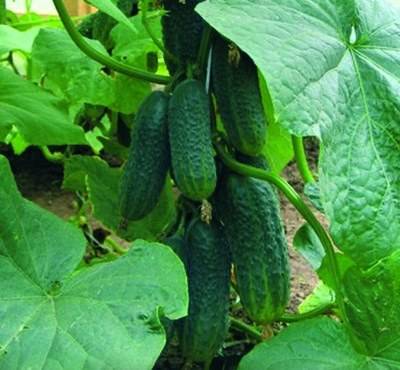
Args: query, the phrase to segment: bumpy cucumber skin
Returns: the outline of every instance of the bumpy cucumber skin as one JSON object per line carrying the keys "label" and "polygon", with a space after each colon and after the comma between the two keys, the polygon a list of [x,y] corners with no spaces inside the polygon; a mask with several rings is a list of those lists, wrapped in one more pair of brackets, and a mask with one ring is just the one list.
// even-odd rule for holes
{"label": "bumpy cucumber skin", "polygon": [[248,55],[241,52],[238,64],[229,61],[229,47],[228,42],[217,36],[213,50],[212,79],[212,85],[220,115],[226,131],[231,142],[234,147],[241,152],[248,155],[256,155],[260,154],[266,142],[267,126],[266,116],[264,111],[260,89],[257,68],[254,63]]}
{"label": "bumpy cucumber skin", "polygon": [[165,48],[179,60],[179,64],[176,64],[165,56],[165,61],[168,69],[171,75],[175,74],[179,67],[183,67],[189,63],[194,63],[196,60],[201,41],[202,34],[204,23],[201,17],[194,10],[195,6],[203,0],[188,0],[184,3],[174,0],[164,0],[164,8],[169,12],[162,17],[162,23],[163,39]]}
{"label": "bumpy cucumber skin", "polygon": [[163,92],[159,91],[155,91],[148,96],[138,111],[132,131],[131,144],[128,159],[124,168],[124,172],[122,177],[120,191],[120,208],[122,217],[128,220],[137,220],[143,218],[153,210],[158,201],[166,181],[166,177],[170,164],[167,115],[168,111],[169,96]]}
{"label": "bumpy cucumber skin", "polygon": [[209,100],[204,88],[201,83],[195,80],[189,79],[179,84],[175,90],[170,100],[169,109],[169,131],[173,176],[180,191],[187,197],[193,200],[200,200],[208,198],[215,191],[216,181],[216,168],[213,156],[213,150],[211,138]]}
{"label": "bumpy cucumber skin", "polygon": [[243,305],[249,317],[257,323],[262,324],[270,323],[278,319],[284,312],[290,296],[290,271],[287,244],[280,216],[279,203],[276,193],[270,185],[260,180],[229,174],[223,181],[217,193],[216,202],[219,218],[224,226],[226,235],[231,249],[233,263],[235,267],[238,291]]}
{"label": "bumpy cucumber skin", "polygon": [[208,225],[196,219],[187,229],[185,254],[189,288],[189,315],[180,322],[179,335],[183,356],[193,361],[206,362],[212,358],[222,345],[227,333],[229,325],[228,317],[229,305],[230,275],[230,256],[228,247],[221,231],[216,224]]}

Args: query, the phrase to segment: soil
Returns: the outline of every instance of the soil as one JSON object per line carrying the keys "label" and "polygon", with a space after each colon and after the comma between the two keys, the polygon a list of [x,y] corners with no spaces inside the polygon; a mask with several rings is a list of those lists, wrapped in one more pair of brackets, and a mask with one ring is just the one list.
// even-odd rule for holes
{"label": "soil", "polygon": [[[62,166],[58,164],[53,164],[46,161],[38,150],[30,149],[20,156],[13,156],[7,147],[0,147],[0,152],[8,157],[19,188],[23,196],[60,217],[67,220],[74,216],[75,212],[76,194],[62,190],[62,181],[63,173]],[[283,217],[290,250],[290,257],[292,269],[291,281],[292,285],[292,295],[288,310],[294,312],[301,301],[312,291],[319,280],[308,264],[292,247],[293,238],[297,230],[304,222],[301,216],[285,198],[281,195],[281,204]],[[235,333],[224,352],[224,358],[215,358],[212,369],[231,369],[240,357],[252,347],[241,333]],[[182,365],[174,345],[167,355],[162,357],[155,369],[179,369]],[[284,176],[295,189],[302,193],[302,181],[295,164],[291,162],[284,172]],[[315,169],[317,158],[317,149],[315,143],[310,143],[307,147],[308,154],[311,159],[311,167]],[[322,223],[326,224],[325,218],[320,214],[316,214]],[[243,312],[234,313],[246,321]]]}

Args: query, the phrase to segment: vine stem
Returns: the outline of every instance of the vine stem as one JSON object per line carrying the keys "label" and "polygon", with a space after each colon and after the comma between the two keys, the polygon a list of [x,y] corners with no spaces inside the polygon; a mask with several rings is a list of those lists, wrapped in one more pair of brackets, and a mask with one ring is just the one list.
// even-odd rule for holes
{"label": "vine stem", "polygon": [[148,4],[149,0],[143,0],[142,3],[142,9],[141,7],[142,16],[141,20],[144,27],[146,31],[154,43],[161,51],[164,54],[177,65],[179,62],[177,58],[165,48],[162,42],[157,38],[152,29],[148,21],[147,13],[148,11]]}
{"label": "vine stem", "polygon": [[214,145],[223,163],[231,170],[241,175],[255,178],[272,183],[280,190],[281,190],[288,199],[310,225],[320,239],[326,253],[328,260],[328,266],[333,279],[333,288],[336,293],[337,304],[343,321],[347,328],[349,328],[348,320],[346,314],[343,295],[339,275],[339,269],[334,250],[334,246],[329,235],[300,196],[284,179],[279,176],[257,168],[239,163],[230,156],[226,151],[221,142],[215,141]]}
{"label": "vine stem", "polygon": [[292,135],[292,142],[296,161],[300,174],[303,179],[304,183],[311,183],[315,182],[315,180],[312,172],[308,165],[303,141],[302,137],[297,137],[299,136]]}
{"label": "vine stem", "polygon": [[[317,316],[322,315],[328,312],[335,307],[331,302],[330,304],[326,304],[304,313],[298,314],[284,314],[278,321],[287,323],[291,323],[312,318]],[[236,328],[236,329],[246,333],[251,337],[256,340],[260,342],[264,340],[262,333],[252,326],[245,323],[244,322],[233,317],[230,317],[230,322],[232,327]]]}
{"label": "vine stem", "polygon": [[63,163],[65,159],[64,154],[60,152],[51,152],[47,146],[40,146],[39,148],[41,151],[43,155],[49,162],[58,163]]}
{"label": "vine stem", "polygon": [[334,304],[330,303],[328,303],[309,311],[304,313],[289,314],[285,314],[278,320],[286,323],[290,323],[308,319],[324,314],[332,310],[335,306]]}
{"label": "vine stem", "polygon": [[53,0],[53,2],[60,18],[66,30],[73,41],[79,49],[92,59],[106,66],[115,71],[128,76],[154,83],[166,85],[170,82],[170,78],[167,76],[158,75],[142,70],[133,67],[124,63],[122,63],[90,46],[88,42],[85,40],[76,28],[68,13],[62,0]]}
{"label": "vine stem", "polygon": [[233,317],[229,317],[230,321],[232,327],[237,329],[240,331],[244,332],[254,339],[260,342],[263,341],[263,337],[261,333],[256,329],[250,325],[247,324],[242,321],[237,319]]}

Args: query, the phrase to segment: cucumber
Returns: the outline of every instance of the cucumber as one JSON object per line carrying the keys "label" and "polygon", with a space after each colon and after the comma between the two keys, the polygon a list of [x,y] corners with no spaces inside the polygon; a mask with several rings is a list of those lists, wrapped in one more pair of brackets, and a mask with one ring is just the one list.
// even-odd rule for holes
{"label": "cucumber", "polygon": [[290,273],[287,244],[281,219],[277,195],[271,185],[260,180],[245,177],[234,174],[228,174],[219,188],[215,198],[218,217],[224,226],[226,235],[230,246],[236,275],[238,292],[243,306],[249,317],[258,324],[267,324],[279,319],[284,312],[290,296]]}
{"label": "cucumber", "polygon": [[251,58],[242,51],[237,57],[238,60],[232,60],[228,42],[221,37],[216,37],[213,49],[212,78],[212,87],[216,100],[219,113],[231,144],[239,151],[248,155],[257,155],[261,153],[266,142],[267,126],[266,116],[264,111],[260,89],[257,68]]}
{"label": "cucumber", "polygon": [[213,156],[213,148],[211,139],[210,116],[209,100],[204,88],[201,83],[193,79],[189,79],[179,84],[175,90],[169,104],[169,133],[173,176],[176,183],[181,192],[187,197],[193,200],[200,200],[208,198],[214,192],[216,184],[216,168]]}
{"label": "cucumber", "polygon": [[162,29],[164,45],[167,50],[178,59],[179,63],[177,64],[170,60],[167,55],[164,56],[167,67],[171,75],[175,74],[178,68],[183,68],[189,63],[195,63],[200,45],[204,25],[204,21],[194,10],[195,6],[203,0],[187,0],[184,2],[173,0],[164,0],[164,7],[168,12],[162,18]]}
{"label": "cucumber", "polygon": [[222,345],[227,333],[229,325],[228,315],[229,307],[230,275],[230,254],[221,230],[215,223],[209,225],[197,219],[190,223],[185,235],[186,241],[185,250],[186,266],[189,288],[189,315],[180,322],[179,331],[179,337],[183,356],[191,361],[206,362],[210,361]]}
{"label": "cucumber", "polygon": [[166,181],[167,174],[170,164],[170,159],[168,139],[168,126],[167,119],[169,96],[163,92],[159,91],[155,91],[148,96],[137,113],[131,135],[131,142],[129,150],[129,155],[124,170],[121,182],[120,191],[120,210],[123,218],[129,220],[137,220],[143,218],[154,209],[159,199]]}

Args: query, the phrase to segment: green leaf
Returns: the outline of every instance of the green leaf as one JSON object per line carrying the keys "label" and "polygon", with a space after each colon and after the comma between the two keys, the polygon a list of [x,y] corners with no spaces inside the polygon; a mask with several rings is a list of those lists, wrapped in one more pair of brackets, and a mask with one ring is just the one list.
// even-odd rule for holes
{"label": "green leaf", "polygon": [[272,171],[280,175],[282,171],[293,158],[294,154],[291,137],[290,133],[274,118],[273,109],[270,103],[270,98],[267,86],[264,78],[260,75],[260,88],[262,96],[264,108],[267,116],[268,128],[267,133],[266,144],[264,148],[263,153],[267,159]]}
{"label": "green leaf", "polygon": [[314,288],[313,292],[304,299],[298,307],[299,313],[306,313],[310,311],[314,310],[322,306],[323,306],[335,303],[335,294],[333,290],[326,285],[321,281],[319,281],[317,286]]}
{"label": "green leaf", "polygon": [[[307,260],[323,282],[328,286],[332,288],[335,286],[333,280],[330,267],[330,262],[325,252],[324,248],[315,232],[308,224],[305,224],[299,228],[294,237],[293,242],[294,248]],[[342,279],[348,269],[354,265],[354,261],[341,253],[335,253],[335,256],[339,272],[339,278]]]}
{"label": "green leaf", "polygon": [[168,180],[157,206],[149,215],[138,221],[129,222],[127,230],[122,230],[119,226],[122,219],[119,210],[119,187],[122,170],[108,167],[107,163],[96,157],[80,156],[77,155],[70,158],[65,162],[64,181],[64,187],[70,189],[83,191],[87,191],[93,207],[94,216],[110,229],[116,232],[122,237],[128,240],[133,240],[138,238],[142,238],[148,240],[156,240],[170,223],[175,219],[176,215],[173,196],[170,181]]}
{"label": "green leaf", "polygon": [[243,358],[239,365],[239,370],[298,370],[302,369],[313,370],[391,370],[400,369],[400,362],[365,356],[356,352],[353,348],[341,324],[329,318],[316,318],[291,325],[289,328],[285,329],[276,337],[259,345]]}
{"label": "green leaf", "polygon": [[54,145],[77,144],[86,144],[83,131],[80,127],[73,125],[67,114],[65,104],[57,98],[32,83],[22,79],[6,68],[0,67],[0,83],[2,87],[0,90],[0,131],[11,131],[12,127],[15,126],[25,141],[33,145]]}
{"label": "green leaf", "polygon": [[29,368],[40,369],[94,369],[104,368],[127,369],[151,369],[165,344],[165,332],[160,322],[161,314],[173,320],[186,315],[188,299],[185,273],[182,263],[169,248],[163,245],[139,240],[134,243],[129,253],[113,262],[101,263],[89,268],[83,268],[74,272],[82,257],[85,249],[85,239],[78,229],[23,199],[18,192],[6,159],[0,155],[0,201],[2,205],[0,212],[0,276],[0,368],[12,370]]}
{"label": "green leaf", "polygon": [[[35,79],[40,80],[44,75],[44,86],[55,94],[64,98],[79,108],[85,103],[106,106],[113,110],[129,114],[135,112],[144,98],[150,91],[149,83],[118,74],[108,75],[103,72],[103,66],[85,55],[73,42],[64,30],[50,29],[42,29],[34,42],[32,54],[32,61]],[[98,41],[90,40],[85,40],[103,53],[108,53]]]}
{"label": "green leaf", "polygon": [[[119,24],[112,29],[111,33],[111,37],[114,43],[114,47],[111,54],[116,58],[121,60],[131,65],[146,68],[146,54],[149,52],[159,52],[158,48],[154,43],[152,39],[147,32],[143,25],[141,16],[135,16],[129,20],[137,30],[136,36],[132,39],[132,36],[127,31],[127,27],[123,24]],[[161,31],[161,16],[153,17],[148,19],[150,27],[158,39],[162,40]]]}
{"label": "green leaf", "polygon": [[0,38],[1,42],[0,47],[0,56],[9,52],[18,50],[27,53],[31,52],[33,42],[39,31],[39,28],[32,28],[24,32],[19,31],[12,27],[5,25],[0,25]]}
{"label": "green leaf", "polygon": [[133,24],[129,20],[124,14],[116,5],[116,1],[104,0],[87,0],[88,3],[94,6],[114,19],[119,22],[123,24],[127,27],[130,32],[130,37],[134,37],[137,33],[137,31]]}
{"label": "green leaf", "polygon": [[211,0],[198,5],[196,9],[213,27],[233,41],[253,58],[267,81],[276,119],[291,132],[299,136],[317,136],[321,138],[323,146],[321,161],[320,186],[325,210],[331,222],[331,230],[336,243],[341,249],[362,266],[370,266],[400,248],[400,140],[400,97],[400,3],[392,0],[353,0],[349,1],[323,0],[308,1],[276,0]]}
{"label": "green leaf", "polygon": [[400,301],[400,250],[389,257],[381,261],[368,271],[362,271],[356,267],[350,268],[347,272],[344,278],[344,284],[346,299],[345,301],[347,314],[355,334],[365,345],[366,350],[368,354],[379,357],[383,357],[400,363],[400,342],[399,338],[400,328],[400,317],[399,313]]}
{"label": "green leaf", "polygon": [[308,261],[314,270],[318,270],[321,265],[322,261],[325,256],[325,250],[318,237],[312,228],[307,224],[305,224],[299,228],[296,233],[293,240],[293,245],[296,250]]}
{"label": "green leaf", "polygon": [[324,212],[323,205],[321,201],[321,198],[319,184],[316,182],[309,182],[311,183],[306,183],[304,187],[304,194],[309,200],[314,207],[319,211],[323,213]]}

